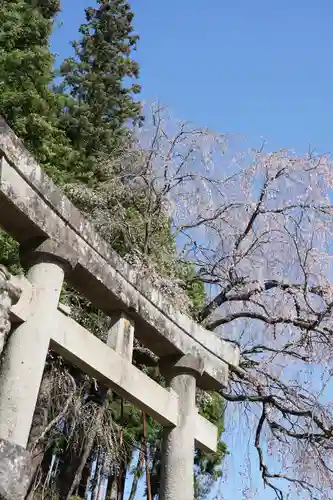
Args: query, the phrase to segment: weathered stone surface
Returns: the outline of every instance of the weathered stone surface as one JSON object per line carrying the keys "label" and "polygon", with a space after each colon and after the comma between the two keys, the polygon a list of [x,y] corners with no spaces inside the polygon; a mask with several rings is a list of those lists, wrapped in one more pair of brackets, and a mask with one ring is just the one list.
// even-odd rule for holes
{"label": "weathered stone surface", "polygon": [[22,263],[30,266],[40,261],[45,261],[49,260],[61,262],[66,268],[67,272],[73,269],[76,265],[78,261],[78,254],[77,250],[65,242],[53,239],[46,239],[42,237],[36,239],[28,240],[25,244],[21,245],[20,251],[21,261]]}
{"label": "weathered stone surface", "polygon": [[[105,386],[113,390],[144,411],[161,424],[170,428],[177,425],[179,417],[179,401],[173,390],[169,391],[161,386],[132,364],[130,359],[131,353],[122,351],[119,343],[121,354],[108,346],[70,318],[58,311],[53,320],[53,324],[57,324],[51,335],[51,346],[54,351],[59,353],[65,360],[74,364],[86,373],[100,381]],[[216,450],[217,432],[215,427],[198,414],[196,408],[193,422],[194,428],[194,438],[198,447],[205,451],[211,452]],[[195,359],[194,363],[196,371],[198,365]]]}
{"label": "weathered stone surface", "polygon": [[129,361],[73,320],[58,311],[53,320],[57,327],[52,333],[51,340],[51,348],[69,362],[74,364],[84,372],[100,381],[104,385],[134,404],[163,425],[175,425],[177,421],[178,409],[178,401],[174,394],[169,392],[137,368]]}
{"label": "weathered stone surface", "polygon": [[195,406],[196,379],[194,375],[188,374],[177,374],[172,379],[170,383],[172,389],[178,394],[179,402],[179,410],[177,426],[172,429],[166,427],[163,430],[163,438],[161,472],[160,500],[188,500],[194,498],[194,488],[193,465],[195,453],[194,441],[195,439],[197,410]]}
{"label": "weathered stone surface", "polygon": [[0,439],[0,500],[24,500],[28,490],[33,472],[33,467],[30,453],[21,447],[4,440]]}
{"label": "weathered stone surface", "polygon": [[18,301],[13,303],[10,310],[10,319],[12,323],[20,323],[27,320],[30,312],[30,305],[33,295],[33,286],[27,278],[23,275],[11,275],[9,283],[15,288],[21,291]]}
{"label": "weathered stone surface", "polygon": [[111,317],[111,325],[108,334],[107,345],[113,349],[119,354],[131,362],[133,357],[134,337],[134,332],[135,326],[133,320],[128,316],[122,312],[121,312]]}
{"label": "weathered stone surface", "polygon": [[14,303],[18,300],[20,293],[20,289],[15,287],[11,282],[11,275],[4,266],[0,265],[0,357],[3,350],[5,343],[7,337],[11,329],[10,312],[13,303]]}
{"label": "weathered stone surface", "polygon": [[9,318],[9,312],[12,304],[11,299],[6,289],[7,281],[0,269],[0,355],[2,353],[7,335],[8,335],[11,327],[11,324]]}
{"label": "weathered stone surface", "polygon": [[61,263],[47,262],[41,262],[31,267],[27,274],[27,279],[31,282],[33,291],[28,310],[28,319],[12,331],[7,341],[0,368],[0,437],[25,448],[27,445],[34,412],[52,332],[56,325],[56,319],[54,315],[57,311],[59,300],[64,278],[64,270]]}
{"label": "weathered stone surface", "polygon": [[123,309],[133,316],[136,326],[136,336],[141,342],[158,356],[181,354],[189,354],[205,358],[205,372],[199,383],[202,388],[213,389],[225,384],[228,373],[227,365],[239,365],[239,352],[235,346],[223,341],[174,308],[159,292],[143,281],[135,271],[115,253],[99,235],[93,227],[60,191],[40,168],[1,118],[0,120],[0,157],[2,153],[0,180],[0,224],[22,244],[32,237],[61,241],[78,252],[78,263],[70,278],[74,286],[78,289],[96,306],[110,314],[116,309]]}
{"label": "weathered stone surface", "polygon": [[218,440],[218,428],[213,424],[205,418],[198,413],[195,420],[195,442],[196,446],[204,452],[209,453],[216,452]]}
{"label": "weathered stone surface", "polygon": [[160,363],[160,367],[163,373],[166,377],[168,379],[180,374],[189,374],[193,376],[199,380],[203,374],[205,369],[205,364],[204,359],[199,356],[195,356],[187,354],[183,356],[171,356],[162,358]]}

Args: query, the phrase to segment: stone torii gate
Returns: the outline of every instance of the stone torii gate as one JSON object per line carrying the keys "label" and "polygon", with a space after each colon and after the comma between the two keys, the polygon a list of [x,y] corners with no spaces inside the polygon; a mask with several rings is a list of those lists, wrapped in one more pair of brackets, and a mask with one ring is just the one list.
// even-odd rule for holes
{"label": "stone torii gate", "polygon": [[[27,444],[48,349],[54,350],[66,360],[97,379],[151,416],[164,427],[163,457],[160,500],[190,500],[194,497],[193,470],[195,445],[206,451],[215,452],[217,443],[217,428],[199,414],[195,404],[196,386],[206,390],[217,390],[226,385],[229,368],[237,368],[239,361],[239,352],[235,346],[223,341],[171,306],[161,294],[139,278],[136,272],[115,253],[82,215],[54,184],[36,163],[4,121],[0,118],[0,226],[20,243],[21,255],[29,269],[26,277],[11,276],[5,269],[0,268],[0,473],[0,498],[11,500],[24,500],[31,478],[33,465]],[[69,317],[67,308],[58,301],[65,278],[90,301],[113,319],[106,344]],[[134,337],[158,356],[169,385],[168,389],[159,385],[132,364]]]}

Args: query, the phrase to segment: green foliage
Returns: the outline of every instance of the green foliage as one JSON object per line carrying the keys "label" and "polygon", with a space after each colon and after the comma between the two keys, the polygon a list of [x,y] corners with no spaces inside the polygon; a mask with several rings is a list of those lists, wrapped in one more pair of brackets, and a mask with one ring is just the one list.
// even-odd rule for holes
{"label": "green foliage", "polygon": [[22,270],[20,265],[19,252],[19,247],[18,243],[14,240],[6,233],[0,230],[0,263],[4,265],[8,268],[11,273],[15,274],[19,274]]}
{"label": "green foliage", "polygon": [[133,84],[129,87],[124,86],[124,78],[138,78],[139,70],[138,65],[129,55],[135,49],[138,37],[132,34],[132,26],[133,14],[128,3],[123,0],[98,0],[98,7],[86,9],[86,22],[80,28],[81,39],[73,43],[76,56],[65,60],[60,69],[60,74],[63,78],[62,84],[58,87],[58,92],[70,96],[61,117],[62,126],[76,151],[80,152],[80,160],[75,167],[76,179],[80,178],[85,181],[92,179],[96,180],[98,159],[104,161],[121,148],[124,137],[128,135],[128,130],[124,125],[127,121],[138,118],[140,114],[140,105],[131,97],[140,91],[139,84]]}
{"label": "green foliage", "polygon": [[[49,49],[49,38],[52,30],[53,20],[60,8],[58,0],[3,0],[0,4],[0,113],[18,136],[22,139],[29,150],[55,179],[59,181],[60,177],[59,171],[71,155],[67,140],[63,132],[58,128],[58,116],[62,103],[62,98],[50,90],[49,85],[53,79],[52,67],[53,63],[53,57]],[[0,261],[8,267],[13,272],[20,272],[18,245],[4,233],[0,230]]]}
{"label": "green foliage", "polygon": [[178,264],[177,269],[177,274],[183,284],[184,289],[191,301],[191,312],[195,318],[196,313],[201,310],[204,304],[205,300],[205,290],[203,282],[199,279],[194,265],[190,262],[183,262]]}
{"label": "green foliage", "polygon": [[3,0],[0,5],[0,113],[33,154],[49,173],[57,178],[62,167],[71,155],[71,151],[65,134],[58,128],[58,118],[63,100],[61,96],[54,93],[49,87],[53,79],[52,67],[53,63],[53,57],[49,49],[49,38],[52,30],[53,20],[59,9],[59,2],[55,0]]}

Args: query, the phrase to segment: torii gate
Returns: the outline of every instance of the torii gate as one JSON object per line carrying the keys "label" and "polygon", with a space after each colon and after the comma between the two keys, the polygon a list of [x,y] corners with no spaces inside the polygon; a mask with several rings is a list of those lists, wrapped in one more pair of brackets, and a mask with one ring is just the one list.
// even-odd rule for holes
{"label": "torii gate", "polygon": [[[196,386],[206,390],[217,390],[226,385],[229,367],[238,367],[240,351],[233,345],[223,341],[172,307],[161,294],[139,278],[136,272],[113,251],[89,223],[40,168],[5,122],[0,117],[0,226],[20,243],[21,255],[29,267],[27,278],[10,276],[4,270],[0,271],[0,317],[12,321],[12,329],[7,338],[1,361],[0,376],[0,498],[11,500],[23,500],[31,479],[32,467],[31,455],[26,449],[47,353],[49,348],[143,410],[164,426],[164,438],[160,500],[190,500],[194,497],[193,470],[195,445],[206,451],[216,452],[217,428],[199,415],[195,403]],[[58,301],[65,278],[92,303],[114,319],[105,344],[68,316],[68,310]],[[134,336],[158,356],[170,387],[166,390],[134,366],[132,360]]]}

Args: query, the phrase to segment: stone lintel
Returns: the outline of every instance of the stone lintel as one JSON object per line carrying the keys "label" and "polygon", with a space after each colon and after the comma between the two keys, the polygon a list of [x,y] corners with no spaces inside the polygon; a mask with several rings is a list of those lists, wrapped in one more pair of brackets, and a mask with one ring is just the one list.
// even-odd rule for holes
{"label": "stone lintel", "polygon": [[64,242],[49,238],[45,239],[37,238],[36,239],[30,240],[21,245],[20,252],[21,259],[24,264],[29,266],[29,267],[39,262],[47,261],[48,262],[59,262],[64,266],[67,272],[73,271],[78,261],[78,253],[70,245]]}
{"label": "stone lintel", "polygon": [[26,450],[23,447],[13,444],[6,440],[0,439],[0,500],[24,500],[28,491],[34,470],[31,454]]}
{"label": "stone lintel", "polygon": [[51,348],[59,354],[66,360],[74,364],[84,372],[100,381],[101,383],[144,411],[162,425],[172,426],[177,424],[178,408],[178,398],[172,391],[168,391],[137,368],[129,361],[104,343],[72,319],[57,311],[54,323],[58,326],[51,334]]}
{"label": "stone lintel", "polygon": [[239,366],[239,350],[196,323],[190,318],[175,309],[159,291],[146,283],[134,269],[116,254],[83,216],[53,183],[27,152],[19,140],[0,116],[0,152],[3,156],[0,160],[0,225],[22,245],[33,237],[44,239],[48,237],[58,242],[67,242],[70,248],[77,249],[79,261],[69,278],[71,284],[98,308],[110,315],[115,310],[123,309],[133,316],[136,326],[136,338],[159,357],[182,353],[202,356],[205,360],[205,372],[200,379],[200,384],[203,389],[216,390],[227,383],[228,365]]}

